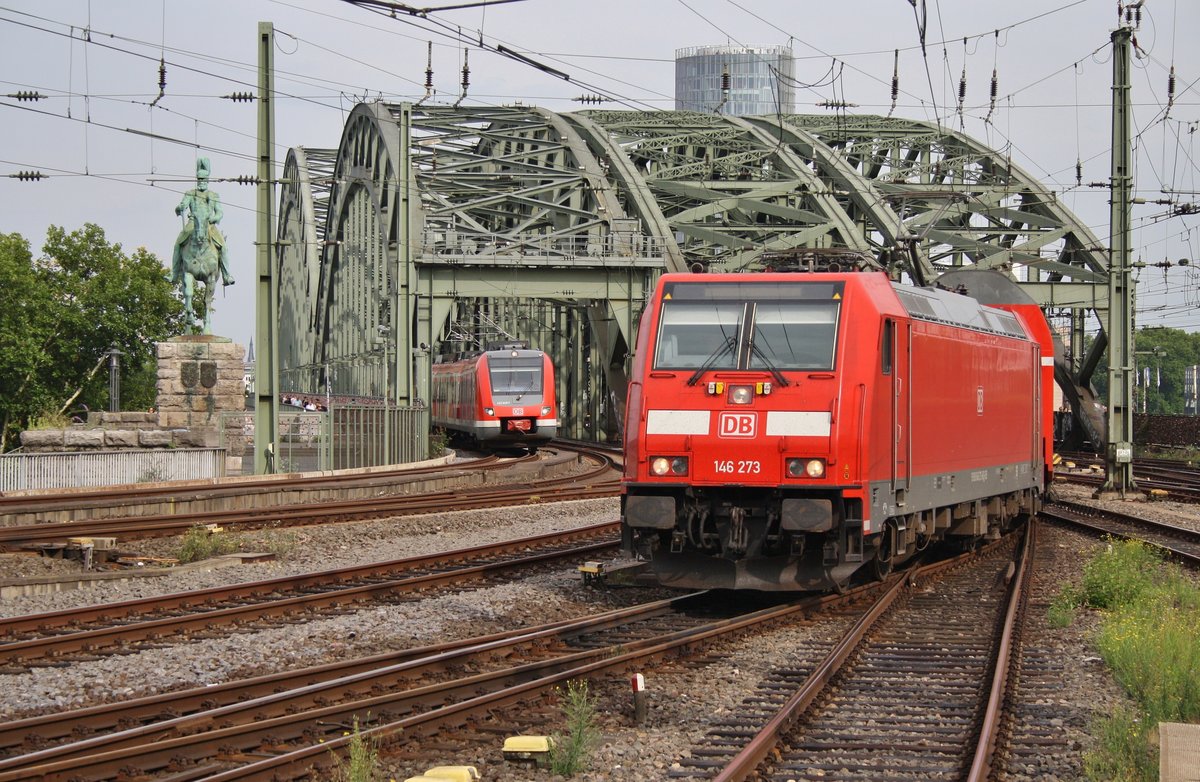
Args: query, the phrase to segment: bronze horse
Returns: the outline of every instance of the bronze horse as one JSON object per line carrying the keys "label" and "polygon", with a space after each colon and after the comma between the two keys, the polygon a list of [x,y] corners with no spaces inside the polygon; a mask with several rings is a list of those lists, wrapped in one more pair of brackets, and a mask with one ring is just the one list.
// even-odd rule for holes
{"label": "bronze horse", "polygon": [[175,211],[179,215],[186,213],[183,228],[174,245],[170,281],[182,285],[185,305],[189,318],[194,313],[193,302],[197,282],[204,283],[204,307],[203,334],[212,334],[212,305],[215,283],[219,277],[224,285],[232,285],[234,281],[228,270],[228,253],[224,237],[216,226],[223,216],[219,197],[215,192],[208,190],[209,160],[202,157],[197,164],[197,187],[187,192]]}

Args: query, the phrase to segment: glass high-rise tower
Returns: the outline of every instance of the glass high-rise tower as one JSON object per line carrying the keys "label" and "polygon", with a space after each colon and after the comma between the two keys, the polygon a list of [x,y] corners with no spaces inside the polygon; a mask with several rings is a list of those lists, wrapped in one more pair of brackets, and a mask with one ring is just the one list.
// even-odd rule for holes
{"label": "glass high-rise tower", "polygon": [[[784,46],[758,46],[748,47],[715,45],[678,49],[675,54],[675,109],[714,112],[736,116],[747,116],[794,112],[794,61],[791,49]],[[727,97],[723,95],[722,76],[727,71],[729,75],[729,92]]]}

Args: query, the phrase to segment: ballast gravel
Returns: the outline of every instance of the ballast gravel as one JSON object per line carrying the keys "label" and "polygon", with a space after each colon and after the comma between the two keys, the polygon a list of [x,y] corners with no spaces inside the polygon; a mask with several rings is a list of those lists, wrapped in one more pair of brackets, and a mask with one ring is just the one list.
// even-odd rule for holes
{"label": "ballast gravel", "polygon": [[[128,698],[492,632],[518,624],[533,625],[662,596],[659,590],[584,587],[577,573],[564,571],[414,602],[366,607],[351,613],[53,668],[0,676],[0,719],[8,720],[39,713]],[[276,551],[277,561],[204,569],[180,569],[160,578],[139,578],[49,595],[23,597],[0,603],[0,616],[59,610],[419,555],[617,519],[618,500],[605,499],[241,533],[242,549]],[[590,768],[571,778],[583,782],[665,780],[716,718],[736,710],[773,668],[796,666],[795,650],[831,639],[835,623],[812,619],[709,647],[694,661],[660,663],[644,671],[648,706],[646,722],[634,725],[629,681],[621,674],[591,682],[601,739],[590,757]],[[1053,649],[1065,661],[1054,719],[1062,719],[1067,752],[1052,754],[1034,768],[1007,770],[1005,780],[1079,780],[1082,754],[1092,744],[1088,729],[1094,719],[1110,713],[1126,699],[1101,662],[1092,642],[1099,617],[1081,610],[1068,628],[1051,627],[1044,613],[1056,590],[1080,580],[1082,563],[1104,543],[1046,524],[1039,546],[1050,551],[1036,577],[1040,592],[1029,622],[1040,647]],[[441,762],[475,765],[489,782],[537,782],[560,779],[544,770],[505,763],[498,739],[464,746]],[[68,572],[73,564],[2,555],[0,577],[26,577]],[[402,780],[425,769],[384,755],[384,779]],[[140,555],[170,556],[179,540],[160,539],[139,544]],[[1189,509],[1139,503],[1136,512],[1186,516]],[[565,717],[548,725],[545,718],[531,718],[530,730],[538,733],[565,729]],[[1063,497],[1086,501],[1085,490],[1056,486]],[[519,720],[519,708],[505,716]]]}

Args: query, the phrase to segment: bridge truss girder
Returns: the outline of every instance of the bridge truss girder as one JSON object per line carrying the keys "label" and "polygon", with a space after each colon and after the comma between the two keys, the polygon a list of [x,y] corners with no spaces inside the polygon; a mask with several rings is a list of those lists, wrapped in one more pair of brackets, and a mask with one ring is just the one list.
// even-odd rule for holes
{"label": "bridge truss girder", "polygon": [[[534,107],[458,107],[371,103],[352,110],[337,150],[293,149],[286,164],[278,231],[281,286],[281,389],[390,399],[402,405],[427,400],[429,354],[462,350],[501,333],[546,348],[563,371],[564,410],[577,418],[566,429],[583,437],[614,426],[624,399],[625,370],[638,315],[657,273],[699,267],[714,270],[755,270],[764,252],[840,247],[875,257],[893,276],[929,286],[948,270],[995,269],[1019,281],[1043,307],[1102,314],[1106,307],[1107,250],[1047,189],[999,153],[960,134],[922,122],[870,116],[733,118],[692,112],[588,111],[562,115]],[[1062,353],[1062,376],[1086,390],[1094,361]]]}

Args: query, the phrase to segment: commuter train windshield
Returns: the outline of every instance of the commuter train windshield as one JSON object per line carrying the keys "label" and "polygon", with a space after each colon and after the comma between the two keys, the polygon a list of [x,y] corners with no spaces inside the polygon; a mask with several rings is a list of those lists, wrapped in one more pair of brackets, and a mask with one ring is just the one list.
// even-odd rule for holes
{"label": "commuter train windshield", "polygon": [[780,284],[726,282],[672,283],[665,286],[654,361],[655,369],[772,370],[802,370],[829,371],[833,369],[843,284],[839,282]]}
{"label": "commuter train windshield", "polygon": [[493,399],[498,404],[521,402],[532,403],[541,401],[542,392],[543,362],[541,355],[534,355],[513,357],[508,355],[493,355],[488,358]]}

